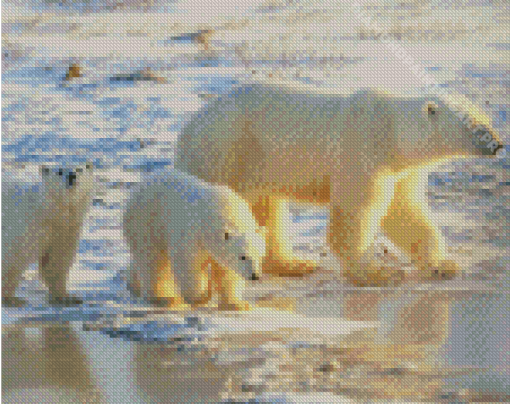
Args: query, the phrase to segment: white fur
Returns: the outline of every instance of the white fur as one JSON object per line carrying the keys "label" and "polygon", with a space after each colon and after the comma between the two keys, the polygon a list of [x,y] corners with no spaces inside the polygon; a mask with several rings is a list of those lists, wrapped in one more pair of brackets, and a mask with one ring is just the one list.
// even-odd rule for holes
{"label": "white fur", "polygon": [[[34,181],[17,181],[6,177],[2,183],[2,298],[7,302],[16,300],[14,294],[23,273],[31,263],[38,263],[41,276],[49,290],[51,301],[71,299],[66,291],[67,277],[76,255],[81,228],[92,198],[93,186],[92,166],[88,164],[73,169],[42,167],[40,177]],[[77,176],[73,181],[72,175]]]}
{"label": "white fur", "polygon": [[[176,155],[176,167],[211,183],[227,185],[250,202],[260,224],[267,226],[267,253],[279,268],[296,269],[312,263],[301,262],[293,253],[285,236],[284,213],[279,199],[290,199],[329,204],[331,210],[328,241],[335,252],[357,271],[361,266],[361,258],[373,239],[386,214],[394,218],[388,225],[390,239],[410,255],[423,268],[437,268],[444,259],[439,230],[432,226],[417,187],[412,184],[421,176],[412,170],[446,157],[491,155],[496,149],[487,140],[500,142],[488,119],[461,96],[446,100],[441,97],[397,96],[376,90],[362,90],[349,94],[320,94],[317,90],[259,84],[241,86],[205,107],[185,126],[179,139]],[[406,224],[402,217],[415,220],[413,225]],[[423,225],[428,231],[420,231]]]}
{"label": "white fur", "polygon": [[168,259],[182,296],[188,303],[195,303],[203,298],[211,289],[206,285],[212,274],[201,275],[199,266],[201,260],[211,258],[224,271],[233,271],[245,279],[251,279],[253,275],[260,276],[260,262],[265,252],[264,238],[258,234],[258,228],[247,203],[237,195],[226,187],[208,184],[191,175],[174,170],[161,174],[147,176],[140,188],[135,190],[129,201],[124,218],[124,232],[130,248],[132,257],[131,276],[131,288],[136,294],[151,298],[167,296],[158,296],[158,265],[162,266],[160,256],[163,252]]}

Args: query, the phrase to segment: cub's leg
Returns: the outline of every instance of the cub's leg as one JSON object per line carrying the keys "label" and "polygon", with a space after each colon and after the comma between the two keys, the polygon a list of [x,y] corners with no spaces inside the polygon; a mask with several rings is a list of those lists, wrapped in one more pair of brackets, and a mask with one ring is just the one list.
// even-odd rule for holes
{"label": "cub's leg", "polygon": [[312,261],[302,260],[295,256],[292,250],[290,234],[290,214],[288,208],[288,200],[278,196],[266,195],[259,195],[255,197],[248,197],[252,207],[252,211],[258,224],[266,227],[265,235],[266,239],[266,256],[263,263],[263,272],[279,276],[293,276],[300,277],[310,273],[317,269],[318,264]]}
{"label": "cub's leg", "polygon": [[145,298],[153,305],[164,307],[172,307],[180,303],[180,299],[174,290],[170,264],[166,251],[158,245],[151,245],[147,246],[143,243],[144,248],[137,249],[135,243],[131,247],[131,256],[130,279],[128,287],[135,297],[139,297]]}
{"label": "cub's leg", "polygon": [[241,311],[250,310],[251,308],[250,304],[242,299],[238,296],[244,285],[244,280],[236,273],[232,270],[225,268],[213,261],[211,263],[212,267],[211,274],[214,287],[218,292],[219,298],[219,309],[222,310]]}
{"label": "cub's leg", "polygon": [[453,277],[458,270],[458,265],[451,261],[445,259],[446,253],[445,241],[436,225],[432,221],[429,216],[429,208],[427,203],[426,190],[428,179],[428,172],[423,170],[415,169],[401,179],[396,186],[394,198],[382,223],[385,232],[394,243],[411,257],[412,262],[419,269],[425,271],[420,274],[427,278],[449,279]]}
{"label": "cub's leg", "polygon": [[174,280],[178,283],[181,295],[185,302],[194,306],[206,304],[210,299],[212,295],[212,288],[210,272],[210,255],[205,251],[194,245],[187,248],[176,248],[170,252],[170,260],[173,270]]}
{"label": "cub's leg", "polygon": [[40,273],[43,280],[49,290],[50,298],[50,304],[76,305],[82,303],[81,299],[70,296],[67,292],[67,282],[68,276],[76,255],[79,237],[79,229],[73,226],[65,225],[60,227],[55,227],[51,229],[52,233],[49,244],[44,250],[39,263]]}
{"label": "cub's leg", "polygon": [[153,268],[155,268],[155,278],[153,275],[151,278],[152,285],[151,290],[154,296],[153,303],[167,307],[176,307],[181,306],[184,302],[176,288],[171,263],[165,250],[161,249],[155,258],[156,262]]}

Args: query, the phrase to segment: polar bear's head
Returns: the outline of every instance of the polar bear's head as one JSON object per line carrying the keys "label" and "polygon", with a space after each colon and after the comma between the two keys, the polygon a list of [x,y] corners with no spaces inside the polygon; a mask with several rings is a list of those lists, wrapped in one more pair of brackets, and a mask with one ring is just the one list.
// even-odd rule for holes
{"label": "polar bear's head", "polygon": [[87,163],[83,165],[71,167],[55,167],[41,166],[41,173],[45,191],[52,200],[64,203],[71,203],[75,201],[81,200],[89,195],[92,188],[93,180],[93,168],[92,163]]}
{"label": "polar bear's head", "polygon": [[254,218],[247,202],[238,195],[231,191],[227,191],[221,195],[222,203],[225,208],[222,214],[222,231],[215,234],[216,253],[214,257],[218,263],[234,270],[245,279],[250,280],[256,280],[260,278],[262,274],[261,263],[266,251],[264,228],[258,226]]}
{"label": "polar bear's head", "polygon": [[265,240],[260,231],[249,233],[242,233],[237,230],[230,229],[225,229],[224,236],[224,242],[226,254],[220,259],[224,262],[221,264],[233,269],[246,280],[258,280],[262,274],[261,262],[265,252]]}
{"label": "polar bear's head", "polygon": [[393,123],[397,146],[401,153],[400,157],[408,164],[413,165],[440,158],[458,156],[494,156],[503,146],[488,117],[478,108],[462,96],[436,97],[395,98],[390,100],[391,108],[394,118]]}

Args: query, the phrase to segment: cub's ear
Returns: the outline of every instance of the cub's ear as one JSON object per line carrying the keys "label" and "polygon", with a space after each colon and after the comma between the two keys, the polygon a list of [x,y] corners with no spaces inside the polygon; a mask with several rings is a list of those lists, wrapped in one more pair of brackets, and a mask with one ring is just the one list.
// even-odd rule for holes
{"label": "cub's ear", "polygon": [[40,167],[40,171],[42,175],[49,175],[50,173],[50,168],[45,165],[43,165]]}
{"label": "cub's ear", "polygon": [[93,163],[91,161],[87,161],[86,164],[86,169],[88,170],[92,170],[93,168]]}

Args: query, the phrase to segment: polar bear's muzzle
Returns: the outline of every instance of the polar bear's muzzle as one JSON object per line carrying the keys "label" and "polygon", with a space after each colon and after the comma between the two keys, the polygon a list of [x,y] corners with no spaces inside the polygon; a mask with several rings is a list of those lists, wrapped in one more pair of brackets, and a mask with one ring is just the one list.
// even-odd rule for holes
{"label": "polar bear's muzzle", "polygon": [[480,127],[475,131],[475,135],[479,143],[479,147],[482,147],[483,154],[488,155],[496,155],[499,150],[504,148],[503,144],[487,129],[484,127]]}

